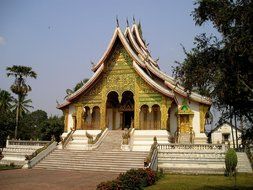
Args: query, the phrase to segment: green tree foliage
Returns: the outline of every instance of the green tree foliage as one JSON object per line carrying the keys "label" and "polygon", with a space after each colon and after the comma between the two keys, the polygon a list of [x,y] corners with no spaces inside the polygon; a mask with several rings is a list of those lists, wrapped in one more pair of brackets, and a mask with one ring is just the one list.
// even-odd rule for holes
{"label": "green tree foliage", "polygon": [[23,96],[20,96],[22,97],[18,100],[19,99],[14,99],[13,102],[14,102],[13,109],[15,112],[16,113],[18,113],[21,117],[25,114],[31,112],[28,110],[34,107],[31,105],[32,101],[31,99],[26,99],[26,95]]}
{"label": "green tree foliage", "polygon": [[36,111],[29,113],[25,114],[20,123],[19,137],[23,140],[27,140],[31,139],[35,140],[39,139],[40,141],[42,134],[40,133],[42,128],[43,126],[44,128],[44,122],[46,122],[48,118],[46,112],[42,110],[36,110]]}
{"label": "green tree foliage", "polygon": [[238,162],[236,153],[234,149],[229,149],[226,154],[225,159],[225,164],[227,173],[231,176],[236,170],[237,162]]}
{"label": "green tree foliage", "polygon": [[11,95],[8,91],[2,90],[0,88],[0,112],[9,112],[11,109],[13,101],[13,97]]}
{"label": "green tree foliage", "polygon": [[19,123],[20,117],[21,102],[25,100],[24,99],[28,92],[32,90],[32,89],[26,82],[26,78],[30,77],[31,78],[37,78],[37,74],[33,71],[31,67],[24,66],[18,65],[14,65],[14,66],[6,68],[8,77],[11,76],[15,77],[15,81],[14,82],[11,86],[11,91],[18,96],[17,100],[16,113],[16,119],[15,134],[15,138],[17,138],[17,131]]}
{"label": "green tree foliage", "polygon": [[6,142],[7,136],[13,136],[13,134],[15,123],[15,114],[13,114],[11,110],[13,102],[13,98],[9,92],[4,90],[1,90],[0,88],[0,147],[4,147]]}
{"label": "green tree foliage", "polygon": [[15,121],[15,114],[13,112],[9,111],[7,112],[5,111],[1,112],[0,110],[0,147],[5,147],[6,140],[9,135],[11,139],[13,136],[14,138]]}
{"label": "green tree foliage", "polygon": [[174,73],[176,77],[186,88],[187,92],[196,91],[201,94],[212,98],[220,110],[227,110],[231,107],[231,111],[227,111],[224,115],[225,119],[230,118],[235,114],[238,118],[243,117],[252,124],[253,122],[253,21],[253,4],[252,0],[237,0],[233,1],[229,0],[200,0],[196,2],[196,7],[192,14],[197,25],[200,26],[207,22],[211,22],[216,29],[220,32],[221,37],[209,36],[202,34],[195,38],[195,46],[189,53],[184,49],[187,58],[174,69]]}
{"label": "green tree foliage", "polygon": [[67,96],[66,94],[65,99],[79,89],[90,79],[84,78],[86,79],[84,79],[76,84],[74,88],[72,89],[67,89],[66,92]]}
{"label": "green tree foliage", "polygon": [[64,130],[64,121],[63,117],[62,117],[52,116],[54,117],[49,117],[43,124],[43,125],[40,130],[41,138],[41,140],[51,140],[51,137],[54,135],[56,139],[56,141],[60,142],[60,137]]}

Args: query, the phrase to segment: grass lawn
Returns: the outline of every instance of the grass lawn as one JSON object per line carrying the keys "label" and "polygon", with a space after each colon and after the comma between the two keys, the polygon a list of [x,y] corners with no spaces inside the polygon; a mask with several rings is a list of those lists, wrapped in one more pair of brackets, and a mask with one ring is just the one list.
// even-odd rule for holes
{"label": "grass lawn", "polygon": [[[232,178],[226,177],[222,175],[187,175],[165,174],[165,176],[156,183],[156,185],[151,186],[147,188],[144,189],[147,190],[203,190],[209,190],[213,189],[222,190],[226,190],[233,189],[234,179]],[[252,190],[253,188],[253,174],[237,174],[237,189],[244,190]]]}
{"label": "grass lawn", "polygon": [[16,166],[4,165],[0,165],[0,170],[6,170],[15,169],[19,169],[23,166]]}

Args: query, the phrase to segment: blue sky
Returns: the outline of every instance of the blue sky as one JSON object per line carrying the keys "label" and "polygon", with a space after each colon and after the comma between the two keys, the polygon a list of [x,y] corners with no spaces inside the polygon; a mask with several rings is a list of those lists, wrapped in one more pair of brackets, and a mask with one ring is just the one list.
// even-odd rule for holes
{"label": "blue sky", "polygon": [[206,24],[200,27],[195,25],[193,19],[190,15],[194,8],[194,1],[188,0],[166,0],[162,1],[136,0],[119,1],[113,0],[100,1],[96,0],[92,1],[84,1],[76,0],[72,1],[62,0],[45,0],[41,1],[33,0],[0,0],[0,88],[8,91],[13,79],[6,77],[6,67],[14,65],[24,65],[31,66],[38,75],[38,79],[28,79],[28,83],[32,86],[32,91],[29,95],[33,102],[35,109],[43,109],[50,114],[61,114],[61,111],[56,109],[56,100],[63,102],[66,88],[71,88],[78,82],[84,78],[88,78],[92,76],[91,65],[91,61],[96,63],[100,58],[107,47],[116,26],[116,15],[118,15],[120,26],[124,31],[127,17],[132,24],[132,17],[135,16],[136,20],[140,20],[142,24],[144,38],[150,44],[149,48],[154,59],[160,57],[159,64],[160,68],[166,73],[171,75],[172,67],[175,61],[182,61],[185,56],[182,49],[181,44],[189,50],[193,47],[193,40],[196,35],[204,32],[217,34],[210,24]]}

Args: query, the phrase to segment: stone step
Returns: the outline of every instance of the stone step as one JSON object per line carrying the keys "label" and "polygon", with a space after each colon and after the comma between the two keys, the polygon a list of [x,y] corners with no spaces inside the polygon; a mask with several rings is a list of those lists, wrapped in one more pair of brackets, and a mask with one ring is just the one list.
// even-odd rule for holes
{"label": "stone step", "polygon": [[76,155],[68,156],[59,156],[51,155],[46,158],[48,159],[57,159],[61,160],[60,159],[64,160],[69,159],[92,159],[90,160],[99,159],[120,160],[130,160],[135,159],[133,160],[139,159],[141,159],[147,156],[124,156],[126,157],[122,156],[103,156],[105,155],[101,156],[92,157],[88,156],[74,156]]}
{"label": "stone step", "polygon": [[237,152],[236,155],[237,153],[238,162],[237,167],[237,171],[240,172],[248,173],[252,173],[252,170],[251,165],[246,153],[244,152]]}
{"label": "stone step", "polygon": [[171,173],[176,174],[174,173],[187,174],[224,174],[224,169],[222,168],[216,168],[218,169],[210,168],[190,168],[174,167],[169,167],[167,168],[163,168],[163,171],[166,173]]}
{"label": "stone step", "polygon": [[50,166],[54,166],[71,167],[69,166],[74,167],[97,167],[95,168],[100,167],[105,167],[109,168],[112,167],[116,167],[120,168],[129,167],[134,168],[143,167],[144,164],[143,163],[135,164],[125,164],[115,163],[117,164],[113,163],[104,164],[100,163],[102,164],[95,163],[91,164],[93,163],[76,163],[73,165],[72,165],[69,163],[55,163],[52,162],[48,163],[43,163],[36,166],[41,166],[45,167]]}
{"label": "stone step", "polygon": [[125,172],[130,169],[132,168],[94,168],[78,167],[63,167],[65,168],[59,167],[37,167],[37,165],[35,169],[39,169],[56,170],[68,170],[85,171],[95,171],[100,172],[98,171],[103,172],[110,172],[121,173]]}
{"label": "stone step", "polygon": [[61,159],[54,157],[50,157],[45,160],[46,161],[59,161],[63,162],[67,161],[69,162],[78,161],[82,162],[83,161],[89,161],[93,162],[97,161],[104,162],[102,161],[118,162],[123,162],[121,163],[125,162],[138,161],[142,161],[143,163],[144,157],[138,158],[130,158],[126,159],[110,158],[104,158],[106,157],[102,158],[101,157],[90,159],[92,158],[78,158],[72,157],[74,158]]}
{"label": "stone step", "polygon": [[55,154],[73,154],[78,155],[76,154],[92,155],[109,155],[113,154],[118,155],[145,155],[149,152],[141,152],[131,151],[127,152],[119,151],[106,151],[102,152],[96,151],[85,151],[69,150],[56,150],[52,153]]}
{"label": "stone step", "polygon": [[128,166],[134,166],[143,165],[143,161],[139,161],[133,162],[130,161],[126,162],[121,161],[115,162],[110,162],[92,161],[85,160],[81,161],[63,161],[61,162],[52,160],[49,160],[42,162],[37,165],[68,165],[74,163],[74,166],[78,165],[87,166],[85,165],[96,166]]}
{"label": "stone step", "polygon": [[71,165],[73,164],[73,166],[89,166],[94,167],[92,166],[100,167],[115,166],[122,167],[126,166],[127,167],[131,167],[135,168],[141,166],[143,166],[143,162],[134,162],[136,163],[128,162],[111,162],[107,164],[99,162],[74,162],[74,163],[70,161],[71,162],[61,162],[61,163],[54,161],[48,161],[40,164],[37,166],[51,166],[49,165],[58,166],[66,166]]}

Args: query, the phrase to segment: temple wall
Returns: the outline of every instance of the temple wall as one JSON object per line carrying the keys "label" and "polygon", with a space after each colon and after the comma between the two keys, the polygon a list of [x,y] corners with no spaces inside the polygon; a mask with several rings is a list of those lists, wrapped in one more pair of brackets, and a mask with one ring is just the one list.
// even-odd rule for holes
{"label": "temple wall", "polygon": [[[196,135],[200,134],[200,119],[199,104],[198,102],[190,101],[188,104],[190,108],[194,114],[192,120],[192,126],[194,131]],[[178,94],[177,97],[176,95],[179,105],[180,107],[183,103],[184,98],[179,96]]]}
{"label": "temple wall", "polygon": [[193,102],[192,101],[189,105],[194,114],[192,122],[193,129],[195,133],[195,135],[196,135],[200,133],[200,120],[199,107],[199,103]]}
{"label": "temple wall", "polygon": [[178,126],[177,121],[176,110],[177,108],[174,104],[172,108],[171,106],[170,117],[170,134],[173,135],[174,135],[177,129],[177,124]]}
{"label": "temple wall", "polygon": [[69,132],[72,127],[73,129],[73,124],[74,122],[73,121],[72,114],[75,113],[75,106],[74,105],[70,105],[69,107],[68,120],[68,127],[67,129]]}

